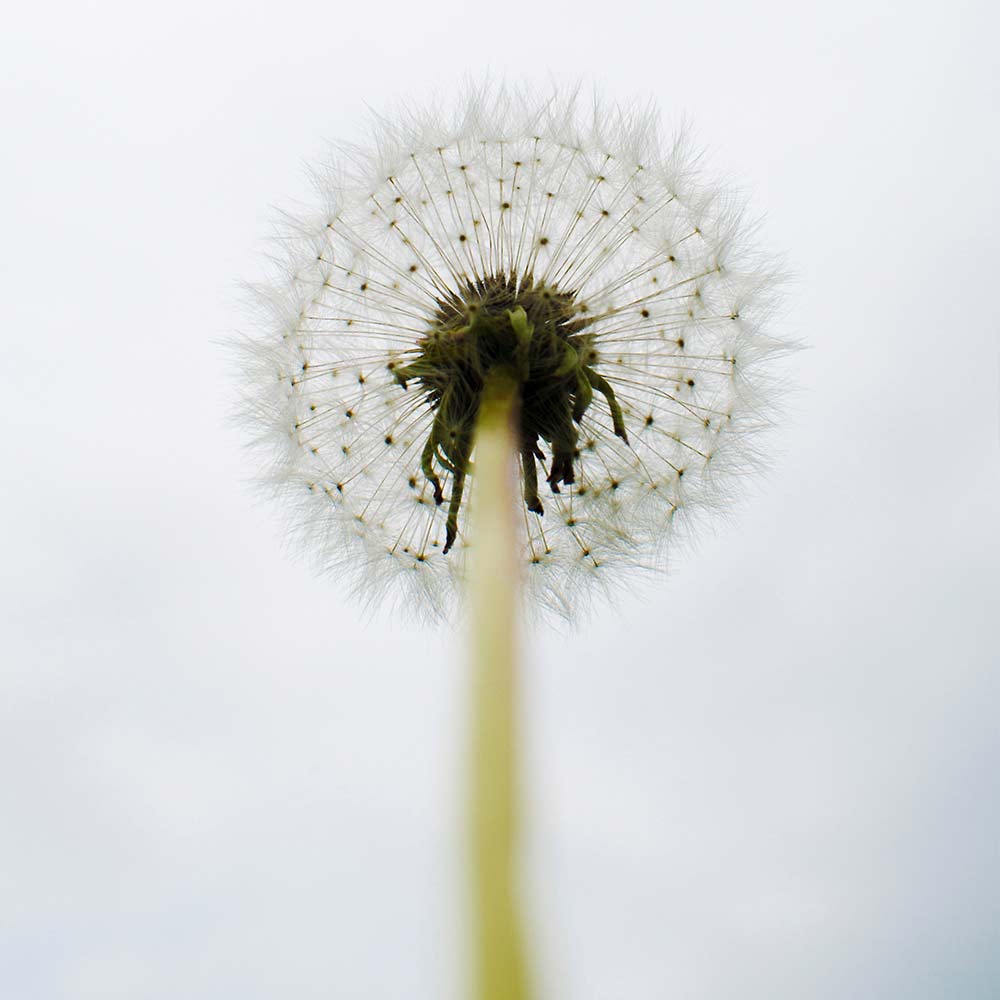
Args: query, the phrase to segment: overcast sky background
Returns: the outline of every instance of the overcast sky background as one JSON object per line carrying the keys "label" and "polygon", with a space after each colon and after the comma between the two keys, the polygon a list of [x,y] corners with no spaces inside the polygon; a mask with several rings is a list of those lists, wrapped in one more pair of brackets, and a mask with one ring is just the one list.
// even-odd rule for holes
{"label": "overcast sky background", "polygon": [[787,425],[772,437],[776,467],[729,522],[676,560],[673,575],[570,632],[528,637],[524,688],[531,810],[525,866],[542,1000],[989,1000],[1000,995],[1000,584],[1000,384],[997,9],[992,3],[574,3],[218,3],[23,3],[5,16],[0,61],[3,88],[0,511],[0,983],[10,1000],[271,1000],[327,998],[458,999],[461,985],[460,754],[464,739],[462,634],[360,618],[344,592],[283,552],[280,516],[253,500],[240,435],[229,427],[229,360],[215,343],[240,327],[236,281],[259,276],[273,208],[309,193],[303,165],[321,155],[325,138],[363,139],[366,110],[446,91],[467,73],[541,82],[586,79],[617,100],[655,98],[669,123],[689,118],[712,166],[743,183],[765,220],[761,239],[797,271],[780,333],[806,339]]}

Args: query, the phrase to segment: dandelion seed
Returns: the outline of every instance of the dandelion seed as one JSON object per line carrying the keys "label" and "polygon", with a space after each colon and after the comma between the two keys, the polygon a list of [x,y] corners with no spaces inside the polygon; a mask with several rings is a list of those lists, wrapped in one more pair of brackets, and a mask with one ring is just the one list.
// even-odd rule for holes
{"label": "dandelion seed", "polygon": [[529,605],[572,616],[595,590],[613,591],[627,571],[662,567],[672,538],[696,511],[719,504],[741,472],[761,463],[755,435],[766,424],[775,389],[772,361],[786,346],[765,333],[774,300],[774,277],[748,242],[749,230],[726,194],[700,182],[683,142],[661,150],[653,116],[594,106],[585,116],[570,98],[538,101],[505,91],[472,93],[451,122],[412,116],[393,124],[380,121],[373,154],[348,153],[353,172],[332,169],[318,178],[325,210],[314,219],[291,221],[278,281],[258,291],[268,328],[248,346],[247,413],[271,459],[267,480],[293,514],[297,536],[325,569],[348,575],[371,598],[381,599],[387,584],[401,608],[432,615],[446,611],[466,571],[468,495],[476,477],[473,432],[490,371],[513,372],[519,398],[520,562]]}

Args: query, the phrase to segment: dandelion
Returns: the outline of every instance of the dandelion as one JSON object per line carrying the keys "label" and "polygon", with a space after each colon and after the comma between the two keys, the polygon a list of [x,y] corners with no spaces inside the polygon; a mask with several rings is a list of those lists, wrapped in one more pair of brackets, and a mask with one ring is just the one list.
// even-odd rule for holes
{"label": "dandelion", "polygon": [[574,617],[596,593],[616,594],[629,570],[662,568],[673,536],[700,510],[717,505],[739,473],[760,463],[755,433],[766,425],[775,385],[771,362],[786,346],[764,332],[773,303],[774,275],[747,242],[749,231],[731,197],[701,182],[682,141],[662,151],[653,115],[593,106],[586,112],[567,96],[544,101],[497,89],[473,93],[451,120],[413,114],[377,124],[373,153],[342,149],[339,162],[316,178],[325,205],[313,218],[289,220],[277,282],[256,291],[268,318],[266,332],[246,344],[246,413],[268,455],[267,482],[293,514],[294,532],[323,568],[349,578],[371,601],[388,596],[408,614],[445,615],[461,589],[469,589],[473,638],[470,828],[477,996],[482,1000],[523,1000],[531,993],[513,871],[517,826],[514,609],[520,592],[529,608]]}
{"label": "dandelion", "polygon": [[517,544],[527,606],[573,617],[599,592],[616,594],[625,573],[664,566],[673,536],[699,511],[719,505],[741,471],[760,463],[755,434],[766,422],[774,384],[769,362],[784,346],[764,332],[774,301],[772,272],[748,243],[749,232],[732,197],[702,184],[683,141],[661,150],[654,114],[593,106],[585,113],[571,97],[539,101],[507,91],[473,92],[452,120],[417,114],[377,123],[373,152],[343,149],[338,163],[316,177],[324,207],[311,218],[289,220],[276,282],[255,291],[268,327],[249,347],[246,412],[269,459],[268,481],[292,515],[294,535],[323,569],[347,578],[372,601],[388,598],[409,615],[446,615],[467,574],[469,485],[474,483],[473,431],[490,372],[502,368],[514,375],[519,409],[516,446],[521,495]]}

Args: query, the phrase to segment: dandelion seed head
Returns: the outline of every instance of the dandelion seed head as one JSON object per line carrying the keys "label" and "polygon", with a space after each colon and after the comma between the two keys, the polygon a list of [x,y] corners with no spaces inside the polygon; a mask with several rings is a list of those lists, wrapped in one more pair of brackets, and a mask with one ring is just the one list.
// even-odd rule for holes
{"label": "dandelion seed head", "polygon": [[415,615],[446,614],[465,573],[468,493],[475,480],[474,425],[485,377],[496,366],[514,372],[519,388],[520,545],[528,604],[573,618],[598,594],[613,596],[631,570],[663,568],[673,540],[699,511],[725,505],[748,472],[765,463],[758,435],[770,422],[778,383],[773,359],[789,346],[767,334],[777,289],[773,268],[754,249],[739,206],[724,190],[704,184],[683,141],[661,149],[654,113],[582,106],[564,94],[541,101],[505,90],[474,91],[452,117],[410,112],[395,120],[377,119],[371,152],[342,148],[335,165],[315,175],[322,206],[312,219],[286,218],[275,280],[253,291],[260,329],[244,343],[244,414],[267,461],[264,483],[291,514],[291,534],[325,570],[348,577],[372,604],[386,600]]}

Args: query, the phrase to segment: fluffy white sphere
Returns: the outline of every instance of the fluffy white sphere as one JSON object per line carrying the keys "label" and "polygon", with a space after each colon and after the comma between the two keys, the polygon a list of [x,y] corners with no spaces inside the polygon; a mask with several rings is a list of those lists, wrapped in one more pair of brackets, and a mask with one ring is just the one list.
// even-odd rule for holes
{"label": "fluffy white sphere", "polygon": [[[682,141],[662,149],[653,113],[587,106],[560,94],[543,101],[505,91],[472,92],[453,116],[407,113],[398,120],[378,120],[372,151],[340,150],[338,162],[317,178],[324,205],[314,218],[290,221],[279,280],[256,290],[263,328],[243,345],[245,413],[267,458],[266,482],[292,516],[295,536],[324,569],[347,577],[368,598],[421,616],[446,612],[465,573],[468,504],[458,505],[457,542],[446,554],[445,534],[456,461],[432,450],[442,487],[436,492],[425,461],[438,401],[419,383],[398,376],[418,359],[448,308],[462,309],[501,279],[517,294],[533,286],[562,294],[595,384],[607,386],[573,423],[573,475],[546,488],[546,441],[521,464],[540,462],[543,516],[521,504],[521,551],[528,604],[572,617],[602,589],[612,594],[628,570],[663,568],[672,537],[697,510],[718,506],[739,473],[761,462],[754,436],[767,422],[776,387],[774,357],[788,346],[764,332],[774,301],[774,271],[746,241],[751,232],[725,190],[701,183]],[[612,398],[625,428],[614,426]],[[475,490],[474,453],[467,477]]]}

